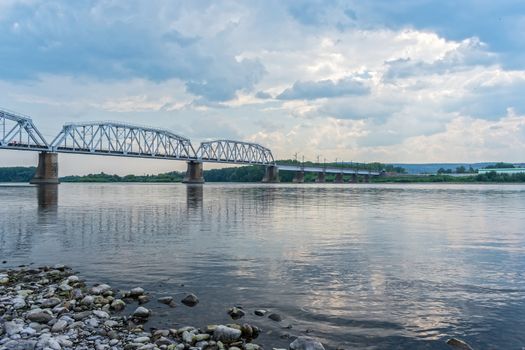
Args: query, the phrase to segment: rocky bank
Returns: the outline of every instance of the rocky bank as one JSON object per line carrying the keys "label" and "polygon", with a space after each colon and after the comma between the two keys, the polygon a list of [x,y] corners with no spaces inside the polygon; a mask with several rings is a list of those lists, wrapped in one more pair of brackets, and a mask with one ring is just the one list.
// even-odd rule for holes
{"label": "rocky bank", "polygon": [[[128,291],[117,291],[107,284],[100,284],[89,286],[68,267],[58,265],[53,267],[30,268],[26,267],[0,271],[0,350],[57,350],[66,349],[85,350],[89,349],[104,350],[147,350],[151,349],[168,350],[257,350],[263,348],[253,342],[261,332],[256,326],[239,323],[223,325],[209,325],[202,329],[190,326],[180,328],[147,330],[145,326],[152,311],[140,304],[148,303],[149,297],[143,289],[138,287]],[[291,350],[324,350],[323,345],[313,338],[299,337],[290,344]],[[199,303],[197,296],[188,295],[181,302],[189,306]],[[173,298],[163,297],[157,301],[168,306],[174,306]],[[233,319],[240,318],[244,311],[237,309],[230,310]],[[125,313],[123,309],[130,308],[134,310],[131,314]]]}

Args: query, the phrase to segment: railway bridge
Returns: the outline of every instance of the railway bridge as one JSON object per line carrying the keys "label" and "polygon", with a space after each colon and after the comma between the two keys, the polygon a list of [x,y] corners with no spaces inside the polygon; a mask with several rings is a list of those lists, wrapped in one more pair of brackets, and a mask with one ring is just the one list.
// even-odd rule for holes
{"label": "railway bridge", "polygon": [[353,182],[357,181],[357,176],[362,176],[366,182],[370,176],[380,176],[380,172],[347,167],[307,166],[300,164],[277,164],[270,149],[254,143],[226,139],[202,142],[196,150],[189,139],[164,129],[111,121],[96,121],[77,123],[66,123],[52,141],[48,142],[37,128],[30,117],[0,109],[0,149],[40,152],[36,174],[30,183],[37,184],[58,184],[58,153],[66,153],[109,156],[143,158],[187,161],[187,170],[184,183],[204,183],[203,170],[203,163],[216,163],[266,166],[266,171],[262,181],[268,183],[279,182],[279,170],[295,172],[294,182],[304,182],[304,172],[318,173],[317,182],[324,182],[326,174],[336,174],[335,182],[343,182],[343,175],[350,175]]}

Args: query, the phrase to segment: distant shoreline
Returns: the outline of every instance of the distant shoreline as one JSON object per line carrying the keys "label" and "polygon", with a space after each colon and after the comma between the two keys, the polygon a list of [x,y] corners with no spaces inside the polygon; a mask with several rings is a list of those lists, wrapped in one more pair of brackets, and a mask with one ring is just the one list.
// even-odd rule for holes
{"label": "distant shoreline", "polygon": [[[369,179],[371,184],[400,184],[435,183],[479,184],[492,183],[525,183],[525,173],[507,174],[494,173],[479,174],[474,173],[458,175],[445,173],[441,174],[388,174],[384,176],[371,176]],[[59,178],[62,183],[181,183],[185,174],[181,172],[170,172],[156,175],[127,175],[123,176],[103,173],[78,176],[67,176]],[[204,178],[207,183],[259,183],[263,177],[265,169],[261,166],[245,166],[236,168],[212,169],[204,171]],[[33,167],[0,168],[0,183],[20,183],[29,182],[37,169]],[[281,171],[280,176],[281,183],[293,183],[294,172],[288,171]],[[317,173],[304,173],[304,183],[315,183]],[[335,174],[326,174],[326,183],[335,183]],[[358,183],[364,183],[364,177],[357,177]],[[350,183],[347,176],[345,183]]]}

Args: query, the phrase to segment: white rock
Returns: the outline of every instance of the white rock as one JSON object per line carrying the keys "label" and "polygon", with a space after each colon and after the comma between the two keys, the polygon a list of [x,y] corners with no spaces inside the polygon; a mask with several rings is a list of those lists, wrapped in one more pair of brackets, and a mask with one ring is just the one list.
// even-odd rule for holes
{"label": "white rock", "polygon": [[93,314],[96,316],[100,318],[106,319],[110,317],[108,313],[104,311],[99,310],[95,310],[94,309]]}
{"label": "white rock", "polygon": [[21,296],[14,297],[11,301],[14,309],[18,309],[25,308],[27,305],[25,301],[25,298]]}
{"label": "white rock", "polygon": [[221,325],[220,325],[215,328],[214,335],[214,337],[216,341],[220,341],[225,343],[229,343],[237,341],[241,336],[241,330],[236,329]]}
{"label": "white rock", "polygon": [[325,350],[323,346],[319,341],[314,338],[301,336],[302,337],[299,337],[293,342],[289,346],[291,350]]}
{"label": "white rock", "polygon": [[106,292],[111,290],[111,286],[110,286],[106,284],[100,284],[100,285],[93,287],[91,290],[92,293],[97,295],[102,294]]}
{"label": "white rock", "polygon": [[133,312],[133,316],[136,317],[141,318],[145,318],[149,317],[150,313],[151,312],[147,309],[141,306],[140,306]]}
{"label": "white rock", "polygon": [[14,335],[19,333],[24,329],[24,325],[23,321],[19,320],[13,320],[15,321],[6,322],[4,325],[5,332],[6,332],[8,336],[12,337]]}

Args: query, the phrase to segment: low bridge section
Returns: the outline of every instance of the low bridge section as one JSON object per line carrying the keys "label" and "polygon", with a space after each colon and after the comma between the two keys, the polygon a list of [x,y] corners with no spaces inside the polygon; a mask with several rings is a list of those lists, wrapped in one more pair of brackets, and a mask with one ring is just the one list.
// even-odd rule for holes
{"label": "low bridge section", "polygon": [[58,183],[58,153],[65,153],[174,160],[187,161],[188,167],[184,182],[189,183],[204,183],[202,166],[203,162],[267,166],[263,181],[268,183],[279,182],[279,170],[296,172],[295,182],[304,182],[304,172],[318,173],[318,182],[324,182],[325,174],[336,173],[336,182],[342,182],[344,174],[351,174],[354,178],[360,175],[365,177],[381,175],[380,173],[348,168],[322,167],[276,164],[271,150],[258,144],[231,140],[219,140],[202,142],[196,151],[189,139],[163,129],[140,126],[119,122],[107,121],[76,123],[67,123],[49,144],[35,126],[31,118],[10,111],[0,110],[0,149],[35,151],[40,152],[38,168],[35,176],[31,182],[37,184]]}

